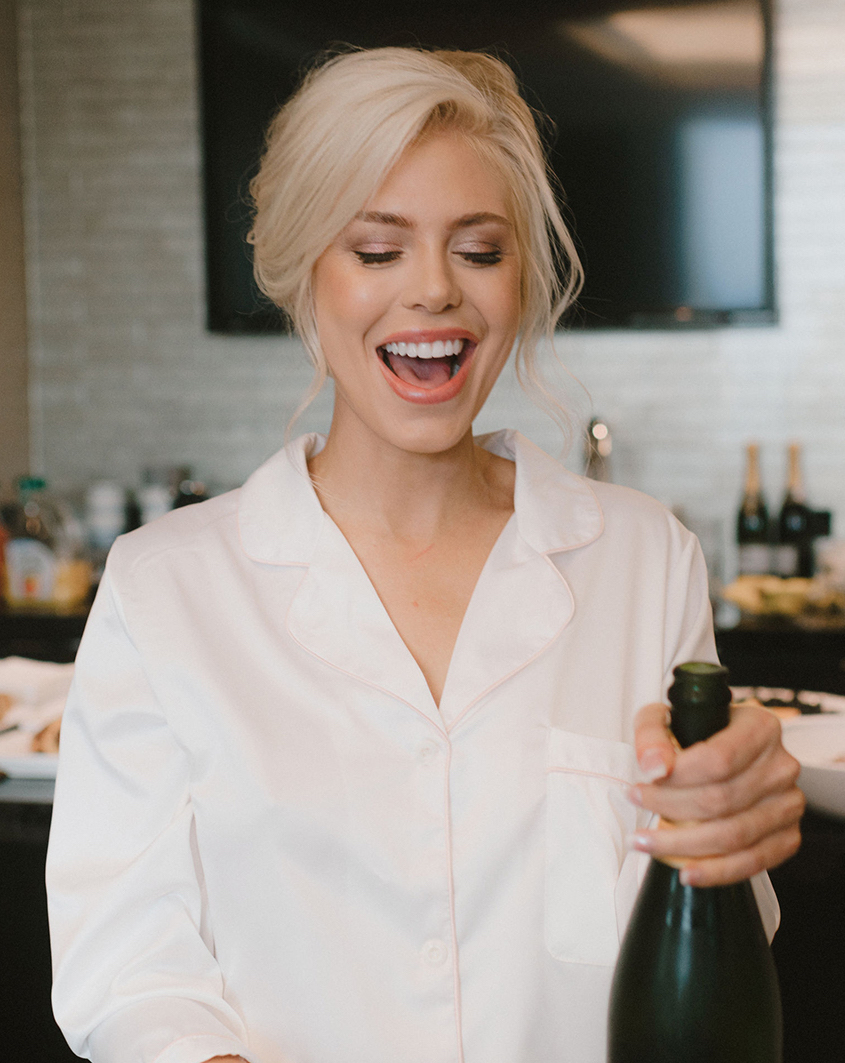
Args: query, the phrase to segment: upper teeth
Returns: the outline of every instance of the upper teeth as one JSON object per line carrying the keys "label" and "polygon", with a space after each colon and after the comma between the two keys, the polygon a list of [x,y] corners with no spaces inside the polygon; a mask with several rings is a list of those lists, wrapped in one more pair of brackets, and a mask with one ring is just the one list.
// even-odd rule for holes
{"label": "upper teeth", "polygon": [[462,338],[444,341],[436,341],[432,343],[388,343],[384,349],[389,353],[407,357],[429,359],[456,356],[460,353],[465,342]]}

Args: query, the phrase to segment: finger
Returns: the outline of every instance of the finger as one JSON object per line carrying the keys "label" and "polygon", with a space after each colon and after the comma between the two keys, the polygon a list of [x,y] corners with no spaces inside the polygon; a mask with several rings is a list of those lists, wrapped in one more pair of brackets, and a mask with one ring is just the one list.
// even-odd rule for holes
{"label": "finger", "polygon": [[782,748],[778,746],[768,750],[739,775],[724,781],[716,781],[697,786],[680,786],[677,782],[679,771],[675,771],[670,779],[652,784],[639,784],[628,793],[632,801],[670,821],[705,821],[723,819],[736,815],[775,795],[795,789],[800,769],[800,763]]}
{"label": "finger", "polygon": [[723,857],[753,850],[768,838],[797,825],[804,811],[805,799],[801,791],[794,787],[785,793],[777,795],[736,816],[726,819],[694,824],[673,825],[650,831],[639,831],[629,839],[631,847],[658,857],[698,858]]}
{"label": "finger", "polygon": [[705,887],[731,884],[747,879],[760,872],[774,867],[793,856],[800,846],[801,838],[799,826],[795,825],[764,839],[751,849],[732,854],[688,861],[681,872],[682,881],[688,885]]}
{"label": "finger", "polygon": [[781,730],[779,720],[770,712],[754,704],[732,705],[730,725],[703,742],[695,744],[678,754],[672,781],[681,786],[694,786],[734,777],[740,774],[767,751],[773,751],[781,747]]}
{"label": "finger", "polygon": [[675,764],[676,751],[668,728],[669,708],[665,704],[651,703],[640,709],[635,719],[635,744],[637,760],[642,775],[648,783],[665,777],[671,773]]}

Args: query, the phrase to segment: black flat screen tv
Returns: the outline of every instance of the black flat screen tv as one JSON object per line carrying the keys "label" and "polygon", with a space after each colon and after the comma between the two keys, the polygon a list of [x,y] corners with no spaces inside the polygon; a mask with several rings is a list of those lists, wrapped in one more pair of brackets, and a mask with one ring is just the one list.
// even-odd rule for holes
{"label": "black flat screen tv", "polygon": [[776,318],[772,221],[771,0],[470,0],[349,3],[342,0],[197,0],[205,201],[207,324],[212,331],[255,333],[284,329],[283,316],[256,291],[246,237],[249,225],[246,191],[261,154],[265,126],[317,56],[344,43],[358,46],[415,45],[492,51],[513,65],[529,103],[552,119],[544,132],[585,269],[585,288],[567,323],[575,328],[689,328],[773,322]]}

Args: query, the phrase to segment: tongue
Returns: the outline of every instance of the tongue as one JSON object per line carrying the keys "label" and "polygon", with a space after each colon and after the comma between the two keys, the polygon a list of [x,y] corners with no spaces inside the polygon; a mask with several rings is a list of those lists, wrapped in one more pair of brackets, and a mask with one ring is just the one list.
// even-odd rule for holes
{"label": "tongue", "polygon": [[428,389],[434,389],[449,381],[451,377],[451,362],[449,358],[434,358],[430,359],[412,358],[392,353],[388,353],[390,364],[394,372],[402,379],[408,383]]}

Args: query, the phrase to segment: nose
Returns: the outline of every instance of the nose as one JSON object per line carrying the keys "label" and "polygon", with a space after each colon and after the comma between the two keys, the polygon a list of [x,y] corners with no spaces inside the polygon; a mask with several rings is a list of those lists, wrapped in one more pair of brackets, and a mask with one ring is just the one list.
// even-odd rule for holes
{"label": "nose", "polygon": [[448,250],[429,247],[421,250],[415,257],[408,275],[403,301],[406,308],[426,311],[430,313],[439,313],[457,307],[461,301],[461,290],[451,263]]}

